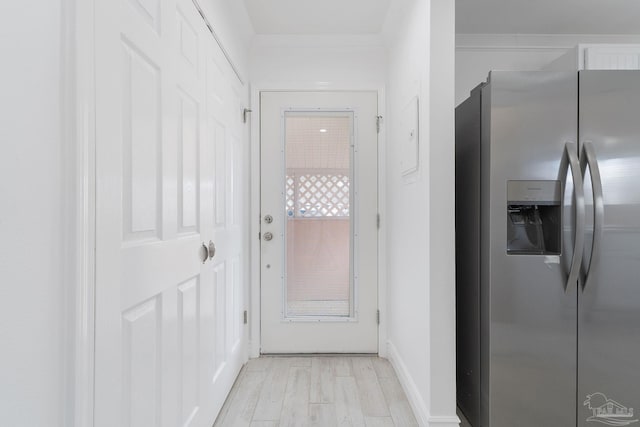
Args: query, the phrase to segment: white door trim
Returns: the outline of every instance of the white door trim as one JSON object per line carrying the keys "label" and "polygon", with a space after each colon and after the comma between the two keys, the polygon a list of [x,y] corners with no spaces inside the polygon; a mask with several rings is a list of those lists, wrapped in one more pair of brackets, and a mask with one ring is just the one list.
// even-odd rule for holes
{"label": "white door trim", "polygon": [[[276,83],[258,82],[251,85],[251,107],[253,111],[251,115],[251,206],[250,210],[251,224],[250,237],[251,268],[249,332],[249,358],[259,357],[261,348],[260,325],[261,312],[260,308],[261,294],[260,259],[261,255],[259,235],[260,229],[260,99],[260,93],[264,91],[328,91],[332,92],[345,91],[351,92],[364,91],[375,91],[378,95],[378,112],[384,118],[386,111],[385,88],[355,85],[325,84],[319,86],[315,83],[291,83],[286,82]],[[378,136],[378,211],[382,217],[378,231],[378,308],[380,312],[380,322],[378,330],[378,354],[382,357],[387,357],[386,297],[387,293],[386,266],[386,228],[385,224],[386,214],[385,210],[386,202],[386,170],[385,165],[386,143],[386,130],[383,123]]]}
{"label": "white door trim", "polygon": [[67,292],[65,296],[66,306],[64,323],[66,327],[65,348],[65,426],[93,426],[94,355],[95,235],[95,139],[94,22],[94,0],[63,0],[63,77],[62,85],[63,97],[63,139],[66,150],[63,154],[64,178],[64,217],[67,241],[63,242],[66,251],[64,271]]}

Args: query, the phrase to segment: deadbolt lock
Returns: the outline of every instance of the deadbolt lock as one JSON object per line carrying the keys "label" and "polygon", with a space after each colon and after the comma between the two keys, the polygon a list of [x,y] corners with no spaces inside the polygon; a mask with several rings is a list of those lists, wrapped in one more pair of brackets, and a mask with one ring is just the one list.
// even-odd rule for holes
{"label": "deadbolt lock", "polygon": [[266,215],[264,218],[265,223],[270,224],[273,222],[273,217],[270,215]]}

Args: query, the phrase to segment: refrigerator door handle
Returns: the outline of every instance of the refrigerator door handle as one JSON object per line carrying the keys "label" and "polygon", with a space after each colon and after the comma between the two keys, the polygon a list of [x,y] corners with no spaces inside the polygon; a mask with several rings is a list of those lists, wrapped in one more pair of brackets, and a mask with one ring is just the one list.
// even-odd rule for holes
{"label": "refrigerator door handle", "polygon": [[[573,253],[570,270],[565,285],[565,290],[569,288],[570,284],[577,283],[580,271],[584,248],[585,220],[585,205],[583,181],[578,156],[578,151],[577,144],[572,142],[566,142],[565,147],[565,155],[562,162],[560,172],[562,181],[566,181],[566,175],[569,168],[571,171],[575,196],[575,235]],[[565,186],[563,184],[563,200],[564,198],[564,190]]]}
{"label": "refrigerator door handle", "polygon": [[590,259],[586,272],[585,279],[582,287],[583,291],[590,284],[590,279],[597,270],[600,258],[600,249],[602,238],[604,219],[604,203],[601,177],[597,158],[594,147],[591,141],[584,141],[583,145],[583,152],[580,161],[581,171],[584,177],[587,165],[589,166],[593,195],[594,227]]}

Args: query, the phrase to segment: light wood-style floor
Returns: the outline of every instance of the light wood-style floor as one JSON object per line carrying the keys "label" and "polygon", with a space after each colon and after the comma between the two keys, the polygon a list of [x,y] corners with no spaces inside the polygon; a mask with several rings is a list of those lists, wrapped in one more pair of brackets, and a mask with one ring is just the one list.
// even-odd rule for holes
{"label": "light wood-style floor", "polygon": [[363,426],[367,427],[406,426],[418,426],[417,422],[392,366],[387,360],[376,357],[354,356],[310,356],[306,357],[263,357],[251,360],[244,366],[229,395],[214,426],[284,427],[289,426]]}

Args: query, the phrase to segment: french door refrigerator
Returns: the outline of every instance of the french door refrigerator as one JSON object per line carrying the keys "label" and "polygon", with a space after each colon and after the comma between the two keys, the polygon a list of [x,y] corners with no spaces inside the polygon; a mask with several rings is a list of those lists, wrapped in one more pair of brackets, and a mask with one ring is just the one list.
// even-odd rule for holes
{"label": "french door refrigerator", "polygon": [[556,72],[538,71],[534,72],[491,72],[487,82],[477,87],[456,110],[457,386],[459,407],[474,427],[553,427],[636,424],[640,415],[640,378],[640,71],[602,71]]}

